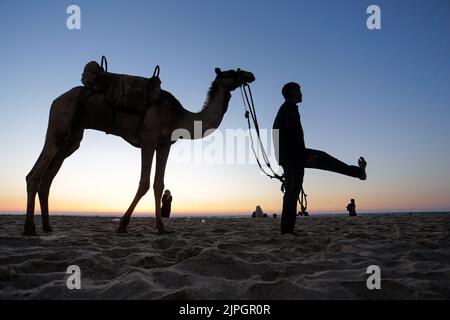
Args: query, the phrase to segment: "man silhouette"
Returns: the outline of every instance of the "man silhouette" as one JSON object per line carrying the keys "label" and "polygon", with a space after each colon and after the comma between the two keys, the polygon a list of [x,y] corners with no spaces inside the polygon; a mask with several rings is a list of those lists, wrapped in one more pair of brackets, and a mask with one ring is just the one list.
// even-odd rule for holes
{"label": "man silhouette", "polygon": [[282,94],[285,100],[279,109],[273,125],[273,130],[278,130],[279,138],[279,145],[275,147],[275,151],[279,164],[283,167],[285,180],[284,184],[285,192],[283,198],[283,204],[281,220],[281,234],[289,233],[294,234],[294,229],[297,213],[297,201],[302,187],[305,164],[307,154],[304,140],[304,136],[297,104],[302,102],[302,95],[299,84],[293,82],[289,82],[282,87]]}
{"label": "man silhouette", "polygon": [[357,216],[356,211],[356,207],[355,200],[353,199],[351,199],[349,204],[348,204],[346,208],[349,213],[349,216]]}
{"label": "man silhouette", "polygon": [[294,82],[289,82],[282,87],[282,94],[285,100],[279,109],[273,125],[274,134],[278,133],[278,140],[274,136],[275,148],[275,152],[279,165],[283,167],[285,180],[284,183],[285,192],[283,198],[283,205],[281,221],[281,234],[289,233],[296,234],[294,231],[297,213],[297,201],[302,188],[304,172],[305,167],[329,171],[364,180],[367,178],[366,171],[366,167],[367,163],[363,157],[358,158],[358,166],[349,165],[320,150],[309,149],[305,147],[304,136],[297,104],[302,102],[302,96],[300,85]]}

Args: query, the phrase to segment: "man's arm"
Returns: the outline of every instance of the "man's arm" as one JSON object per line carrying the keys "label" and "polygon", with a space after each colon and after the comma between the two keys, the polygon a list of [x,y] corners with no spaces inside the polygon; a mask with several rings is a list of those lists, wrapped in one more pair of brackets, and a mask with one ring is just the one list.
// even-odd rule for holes
{"label": "man's arm", "polygon": [[297,155],[302,159],[306,159],[306,150],[303,131],[299,114],[296,110],[294,111],[284,113],[284,125],[287,139],[289,146],[293,148],[293,153]]}

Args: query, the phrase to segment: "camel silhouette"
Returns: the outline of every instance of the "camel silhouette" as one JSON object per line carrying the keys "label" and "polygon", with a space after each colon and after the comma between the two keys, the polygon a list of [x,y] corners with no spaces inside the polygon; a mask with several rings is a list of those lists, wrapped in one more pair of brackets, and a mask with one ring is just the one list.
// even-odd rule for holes
{"label": "camel silhouette", "polygon": [[[164,175],[167,161],[171,146],[178,139],[173,139],[173,132],[178,129],[187,130],[189,139],[197,139],[206,136],[219,126],[227,109],[232,91],[244,84],[252,82],[256,79],[252,73],[240,69],[224,71],[215,68],[216,76],[210,87],[202,110],[198,112],[189,112],[169,91],[161,90],[144,115],[117,110],[112,114],[110,105],[105,101],[105,94],[96,92],[81,86],[73,88],[57,98],[52,103],[44,146],[34,166],[26,177],[27,187],[27,209],[23,234],[29,236],[36,235],[34,217],[36,193],[38,194],[41,208],[43,232],[52,232],[49,219],[48,200],[50,187],[64,160],[78,149],[85,129],[93,129],[113,134],[121,137],[132,145],[141,149],[141,175],[136,195],[121,220],[117,232],[121,233],[126,232],[131,216],[137,204],[150,188],[150,174],[153,158],[156,151],[156,169],[153,187],[154,191],[156,226],[159,233],[170,232],[164,228],[161,217],[161,198],[164,187]],[[202,125],[202,136],[195,135],[194,125],[199,120]]]}

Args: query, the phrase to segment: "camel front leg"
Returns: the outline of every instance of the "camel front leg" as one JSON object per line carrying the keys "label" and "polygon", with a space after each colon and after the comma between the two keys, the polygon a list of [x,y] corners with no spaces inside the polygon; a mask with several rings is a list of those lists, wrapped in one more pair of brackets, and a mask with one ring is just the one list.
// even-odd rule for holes
{"label": "camel front leg", "polygon": [[156,226],[160,234],[171,233],[170,231],[165,230],[162,222],[161,215],[161,197],[163,192],[164,186],[164,175],[168,157],[170,151],[171,143],[165,143],[157,145],[156,154],[156,167],[154,183],[153,188],[154,190],[155,206]]}
{"label": "camel front leg", "polygon": [[125,233],[128,225],[130,221],[131,216],[135,208],[142,197],[146,194],[149,189],[150,185],[150,175],[152,163],[156,145],[155,143],[144,143],[141,148],[141,175],[138,189],[134,198],[134,199],[124,215],[121,220],[120,225],[116,232],[119,233]]}

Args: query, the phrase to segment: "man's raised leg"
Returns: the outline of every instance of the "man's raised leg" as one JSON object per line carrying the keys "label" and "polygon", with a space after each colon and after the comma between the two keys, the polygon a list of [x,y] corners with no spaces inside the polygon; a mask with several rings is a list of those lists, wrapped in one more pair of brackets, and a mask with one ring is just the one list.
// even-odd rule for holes
{"label": "man's raised leg", "polygon": [[329,171],[353,177],[358,178],[362,180],[366,180],[366,169],[367,163],[363,157],[360,157],[358,161],[358,166],[353,165],[349,165],[341,161],[322,151],[313,149],[307,149],[307,158],[305,164],[305,168],[310,168]]}

